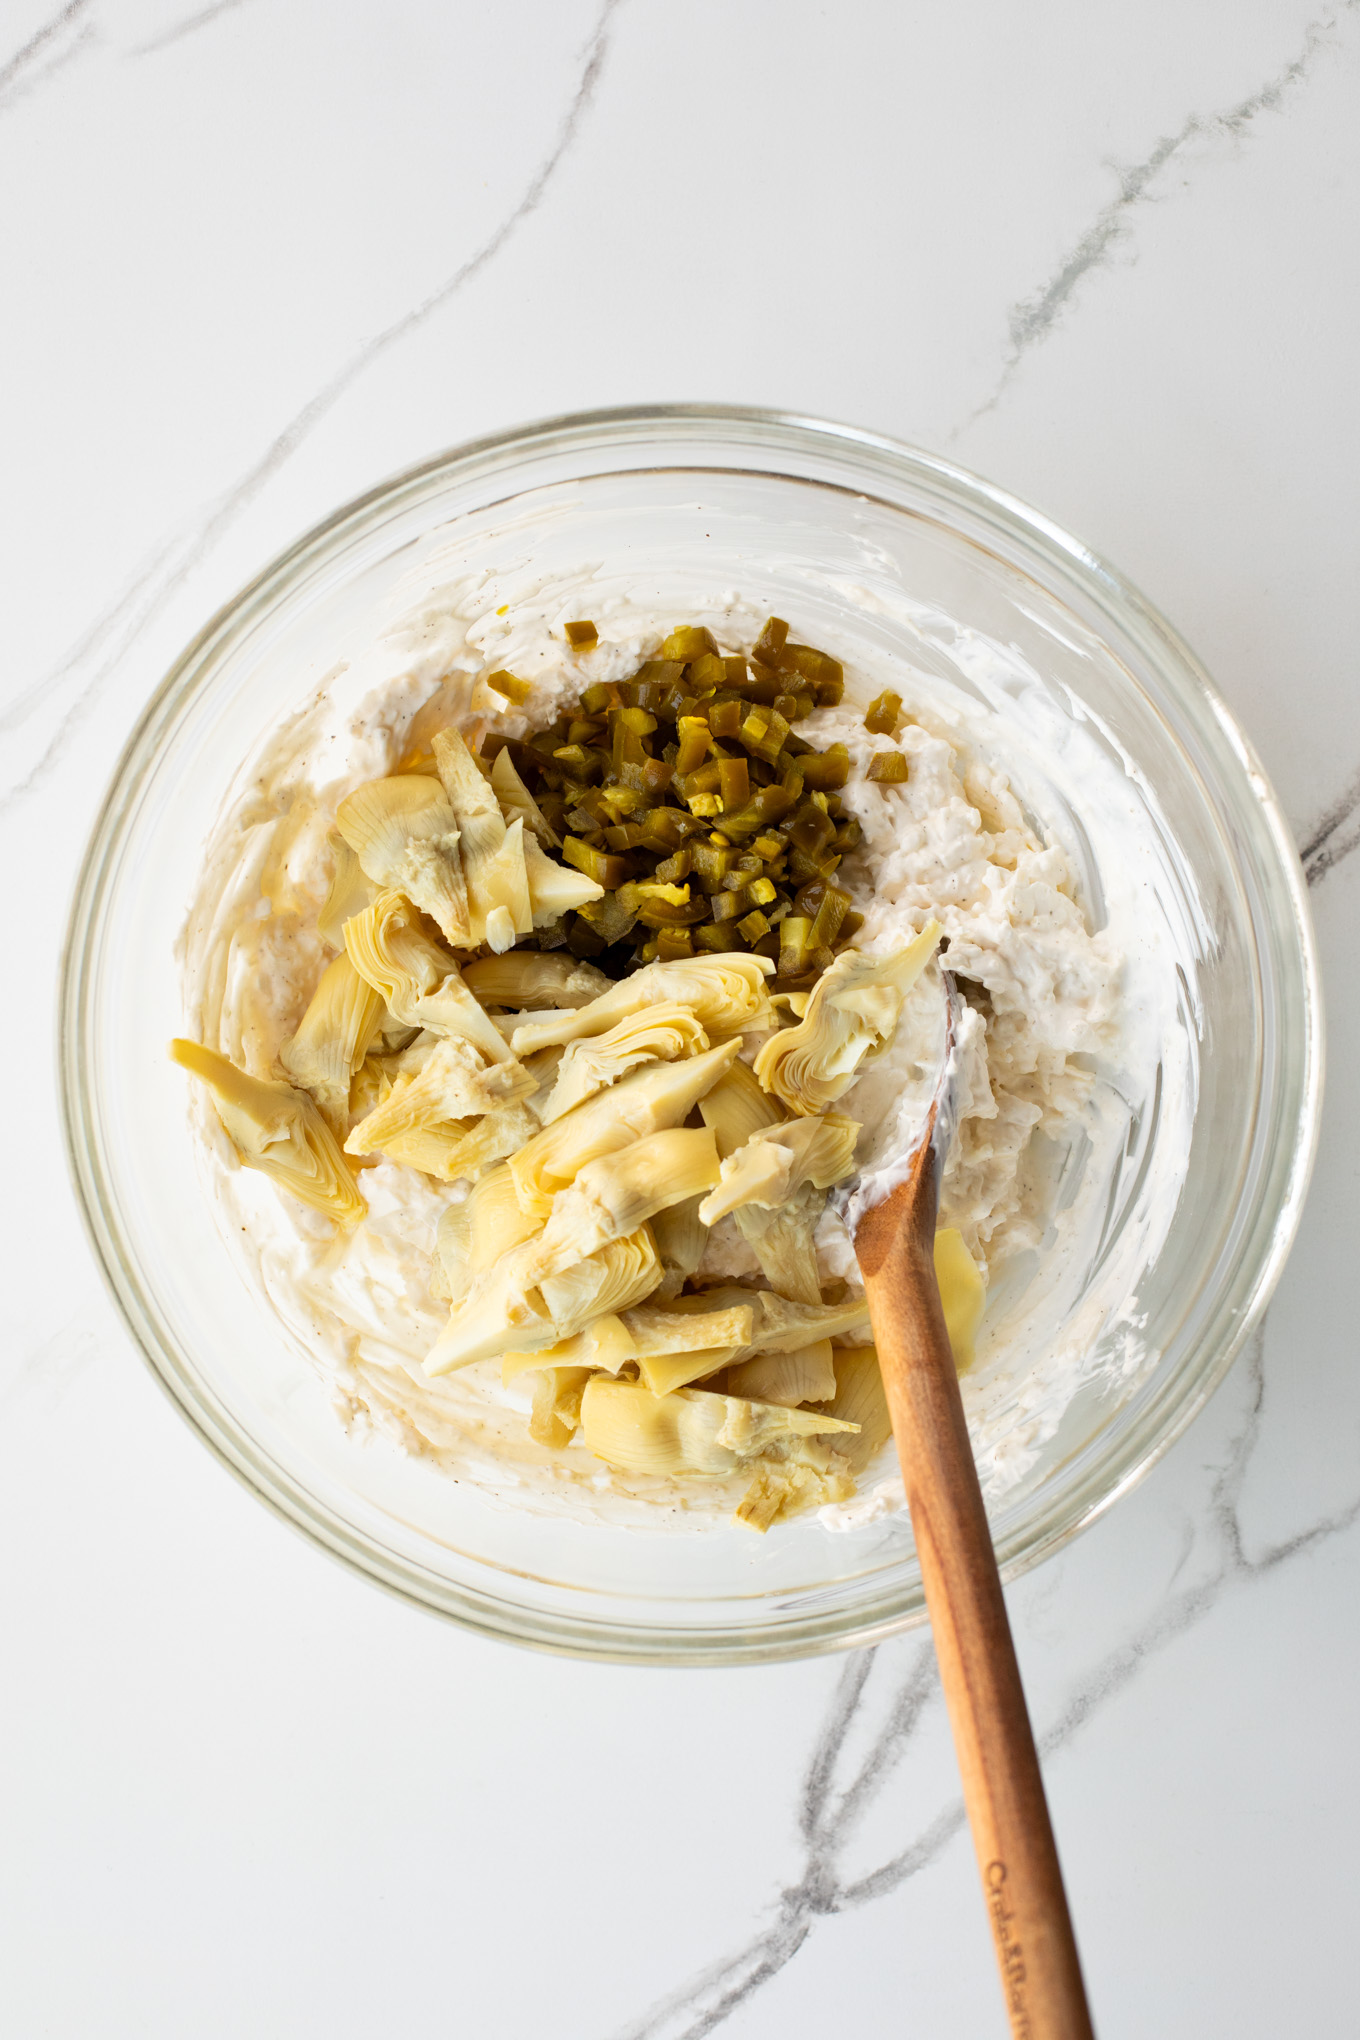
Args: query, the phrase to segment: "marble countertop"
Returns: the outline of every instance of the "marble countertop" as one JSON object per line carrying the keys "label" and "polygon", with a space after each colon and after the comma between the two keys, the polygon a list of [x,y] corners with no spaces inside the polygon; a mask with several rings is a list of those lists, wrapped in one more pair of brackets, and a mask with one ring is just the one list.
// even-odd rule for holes
{"label": "marble countertop", "polygon": [[1259,747],[1294,826],[1311,885],[1330,1003],[1327,1117],[1303,1231],[1264,1325],[1205,1414],[1132,1496],[1009,1594],[1102,2040],[1360,2031],[1353,1937],[1360,1581],[1360,1083],[1356,1033],[1360,719],[1357,661],[1360,6],[1151,0],[1129,9],[745,0],[459,0],[10,0],[0,14],[0,270],[5,280],[0,451],[0,867],[10,875],[0,1501],[5,1516],[0,2021],[7,2033],[79,2040],[454,2033],[518,2040],[764,2040],[827,2031],[985,2040],[1006,2030],[928,1640],[918,1631],[869,1653],[766,1670],[671,1674],[542,1660],[475,1639],[388,1600],[283,1529],[208,1457],[153,1384],[102,1291],[67,1186],[52,1074],[50,997],[72,876],[99,793],[141,702],[199,624],[277,549],[341,500],[426,453],[533,415],[648,399],[751,401],[853,420],[949,454],[1039,505],[1121,565],[1187,634]]}

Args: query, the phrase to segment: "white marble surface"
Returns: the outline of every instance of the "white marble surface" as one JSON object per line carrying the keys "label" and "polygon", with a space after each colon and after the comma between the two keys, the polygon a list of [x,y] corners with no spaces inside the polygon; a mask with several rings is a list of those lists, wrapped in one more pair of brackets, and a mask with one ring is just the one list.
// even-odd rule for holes
{"label": "white marble surface", "polygon": [[4,1512],[0,2028],[71,2039],[473,2033],[509,2040],[762,2040],[829,2031],[987,2040],[1005,2029],[928,1646],[918,1633],[865,1656],[758,1671],[673,1675],[544,1661],[477,1641],[389,1601],[287,1533],[209,1459],[152,1384],[103,1295],[67,1191],[51,1072],[50,994],[69,884],[94,803],[137,708],[183,641],[252,570],[334,503],[430,450],[550,410],[662,397],[779,403],[865,423],[951,453],[1046,508],[1138,579],[1198,648],[1267,760],[1307,859],[1330,995],[1331,1061],[1325,1132],[1304,1230],[1265,1327],[1207,1413],[1134,1496],[1010,1594],[1101,2035],[1190,2040],[1360,2031],[1354,1940],[1360,1472],[1356,907],[1360,874],[1360,690],[1356,653],[1360,7],[1283,0],[814,5],[812,0],[452,0],[6,0],[1,10],[0,726],[8,947],[0,1499]]}

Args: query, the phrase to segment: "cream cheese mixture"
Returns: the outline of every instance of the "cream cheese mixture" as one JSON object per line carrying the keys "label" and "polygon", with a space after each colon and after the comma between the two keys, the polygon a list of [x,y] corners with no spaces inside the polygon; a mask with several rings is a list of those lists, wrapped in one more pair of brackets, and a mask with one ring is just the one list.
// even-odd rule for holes
{"label": "cream cheese mixture", "polygon": [[[1099,927],[1060,826],[1008,765],[1003,724],[899,659],[889,670],[820,631],[817,640],[846,663],[846,698],[798,726],[817,748],[843,742],[855,765],[841,798],[864,832],[839,877],[865,918],[855,945],[874,954],[900,948],[935,917],[965,1001],[956,1044],[958,1125],[943,1181],[940,1224],[957,1228],[988,1283],[989,1304],[964,1395],[985,1488],[995,1496],[1022,1478],[1092,1372],[1140,1366],[1132,1269],[1175,1202],[1163,1168],[1148,1169],[1118,1251],[1102,1250],[1101,1228],[1159,1067],[1161,1110],[1189,1114],[1194,1096],[1191,1051],[1166,1061],[1175,1012],[1174,960],[1140,921],[1138,852],[1102,859]],[[182,942],[187,1030],[256,1076],[278,1076],[278,1059],[334,950],[316,930],[333,869],[328,841],[339,802],[360,784],[391,772],[439,726],[532,734],[591,684],[629,677],[680,617],[669,610],[591,593],[589,568],[506,603],[495,580],[480,575],[418,585],[399,617],[316,685],[308,701],[268,738],[213,832]],[[728,1518],[739,1483],[614,1473],[576,1443],[555,1452],[530,1441],[526,1393],[489,1361],[431,1380],[420,1365],[448,1316],[429,1279],[440,1215],[467,1192],[386,1160],[358,1174],[368,1217],[347,1235],[239,1163],[206,1097],[191,1102],[224,1232],[328,1388],[339,1417],[521,1506],[617,1521],[710,1524]],[[838,1102],[862,1124],[860,1200],[886,1188],[934,1082],[940,987],[933,973],[913,991],[891,1047]],[[869,784],[864,705],[887,684],[903,695],[909,776],[903,785]],[[854,1501],[819,1512],[828,1528],[848,1527],[903,1504],[889,1446]],[[1106,753],[1074,762],[1115,846],[1128,795]],[[749,650],[766,611],[727,593],[701,614],[724,650]],[[757,1264],[730,1218],[713,1227],[699,1278],[750,1276]],[[847,1227],[830,1206],[816,1236],[821,1273],[859,1284]],[[485,674],[506,666],[534,683],[522,711],[486,689]],[[562,640],[563,617],[594,616],[601,642],[580,654]],[[1000,672],[1004,647],[986,653]]]}

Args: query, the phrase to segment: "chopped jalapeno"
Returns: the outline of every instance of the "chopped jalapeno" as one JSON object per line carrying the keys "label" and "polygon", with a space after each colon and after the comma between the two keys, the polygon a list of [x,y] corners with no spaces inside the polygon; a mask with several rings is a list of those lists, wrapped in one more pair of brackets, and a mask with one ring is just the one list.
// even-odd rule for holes
{"label": "chopped jalapeno", "polygon": [[870,705],[864,716],[864,727],[869,733],[892,736],[895,732],[902,708],[901,695],[886,689]]}
{"label": "chopped jalapeno", "polygon": [[661,656],[668,660],[679,660],[686,663],[701,658],[705,653],[717,653],[717,644],[710,631],[704,627],[682,626],[672,631],[665,640],[661,649]]}
{"label": "chopped jalapeno", "polygon": [[527,700],[533,691],[531,683],[518,678],[507,670],[498,670],[487,676],[486,684],[505,699],[516,705],[520,705]]}
{"label": "chopped jalapeno", "polygon": [[568,836],[563,843],[563,860],[611,892],[627,881],[629,874],[629,865],[624,857],[603,852],[587,844],[578,837]]}
{"label": "chopped jalapeno", "polygon": [[830,790],[844,786],[848,781],[850,770],[850,756],[844,744],[835,743],[824,753],[813,753],[801,760],[805,786],[818,790]]}
{"label": "chopped jalapeno", "polygon": [[710,726],[699,717],[686,714],[678,718],[679,751],[675,763],[677,777],[684,778],[697,769],[707,756],[711,747]]}
{"label": "chopped jalapeno", "polygon": [[[603,886],[603,896],[533,934],[534,945],[599,958],[614,975],[650,960],[752,949],[777,964],[776,990],[805,990],[862,925],[845,888],[832,882],[843,856],[860,846],[863,830],[837,797],[850,777],[851,759],[844,743],[821,748],[795,730],[819,704],[840,701],[845,680],[838,661],[812,647],[790,642],[787,623],[771,617],[750,654],[723,653],[706,627],[679,625],[628,679],[591,684],[544,729],[523,741],[489,730],[477,746],[485,770],[506,749],[550,829],[562,840],[561,858]],[[503,668],[485,677],[493,695],[521,707],[535,690]],[[873,758],[867,776],[881,784],[902,783],[908,759],[894,748]],[[894,734],[900,698],[885,692],[867,713],[866,725],[877,734]],[[582,652],[599,642],[593,622],[566,625],[568,642]]]}
{"label": "chopped jalapeno", "polygon": [[744,807],[750,796],[750,780],[747,760],[743,757],[724,757],[718,762],[719,784],[724,810],[732,810]]}
{"label": "chopped jalapeno", "polygon": [[765,624],[753,649],[753,658],[771,664],[775,663],[783,651],[787,641],[789,625],[783,620],[772,615]]}

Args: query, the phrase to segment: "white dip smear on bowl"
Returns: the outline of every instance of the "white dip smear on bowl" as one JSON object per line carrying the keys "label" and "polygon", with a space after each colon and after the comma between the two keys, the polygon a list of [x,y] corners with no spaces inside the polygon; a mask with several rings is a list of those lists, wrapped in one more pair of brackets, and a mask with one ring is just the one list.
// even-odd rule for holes
{"label": "white dip smear on bowl", "polygon": [[[940,1225],[956,1228],[987,1282],[988,1305],[963,1393],[985,1492],[995,1498],[1022,1482],[1077,1400],[1143,1369],[1136,1284],[1175,1212],[1194,1107],[1196,1035],[1186,989],[1203,936],[1168,879],[1148,801],[1105,734],[1058,710],[1018,653],[926,609],[902,605],[902,650],[890,655],[852,621],[881,607],[859,587],[832,587],[848,619],[843,643],[821,617],[805,634],[845,664],[845,699],[797,726],[817,749],[844,743],[854,767],[840,798],[864,834],[836,877],[865,918],[854,944],[871,954],[899,950],[933,918],[965,1001],[958,1033],[958,1124],[942,1186]],[[395,770],[441,726],[524,737],[547,725],[589,685],[629,679],[677,623],[706,623],[724,650],[749,651],[767,611],[727,590],[671,609],[585,565],[577,575],[460,573],[452,547],[414,570],[398,606],[263,744],[213,828],[182,940],[186,1031],[257,1077],[279,1077],[279,1058],[334,952],[315,927],[331,881],[335,809],[356,787]],[[368,1217],[348,1234],[240,1164],[206,1094],[194,1087],[190,1104],[224,1238],[321,1377],[340,1418],[519,1508],[670,1529],[726,1522],[745,1482],[616,1473],[574,1441],[555,1451],[529,1439],[527,1390],[490,1360],[432,1379],[421,1368],[449,1313],[429,1285],[437,1224],[468,1191],[385,1160],[358,1174]],[[909,998],[891,1046],[836,1103],[864,1128],[856,1160],[871,1176],[910,1140],[936,1075],[939,982],[928,977]],[[885,741],[864,729],[865,705],[887,687],[903,697],[904,785],[870,784],[864,767]],[[819,1512],[827,1529],[847,1528],[904,1505],[890,1442],[852,1500]],[[747,1242],[728,1218],[713,1228],[699,1279],[760,1281]],[[845,1226],[829,1210],[816,1239],[822,1277],[859,1281]],[[504,667],[534,684],[521,710],[487,689],[484,676]],[[600,643],[579,653],[564,642],[564,620],[594,618]],[[945,659],[968,686],[940,677]]]}

